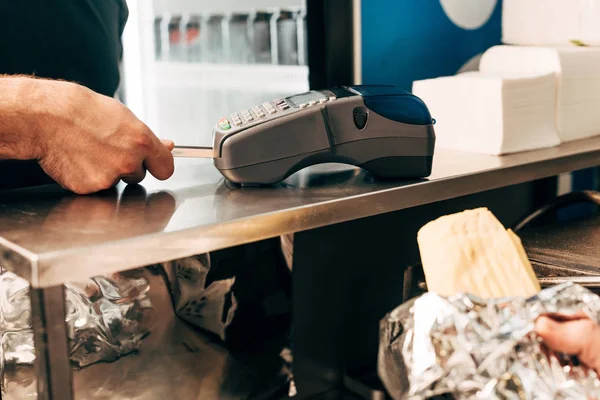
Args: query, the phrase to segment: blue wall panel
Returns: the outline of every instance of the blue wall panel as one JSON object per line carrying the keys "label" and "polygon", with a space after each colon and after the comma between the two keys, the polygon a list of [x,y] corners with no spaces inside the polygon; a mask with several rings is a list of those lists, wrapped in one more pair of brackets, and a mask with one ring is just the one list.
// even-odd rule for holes
{"label": "blue wall panel", "polygon": [[[362,0],[363,84],[392,84],[410,91],[415,80],[456,74],[469,60],[482,53],[490,47],[501,42],[501,32],[502,2],[493,0]],[[598,189],[599,174],[597,169],[590,169],[573,174],[573,190]],[[484,22],[478,26],[466,26],[460,23],[460,19],[447,10],[452,7],[462,9],[459,13],[468,19],[471,11],[475,14],[487,7],[488,11]],[[566,210],[560,215],[566,219],[575,218],[589,211],[590,207],[584,205]]]}
{"label": "blue wall panel", "polygon": [[[489,20],[479,28],[471,30],[460,28],[447,16],[439,0],[362,0],[363,44],[363,84],[392,84],[407,90],[411,89],[414,80],[454,74],[469,60],[494,45],[500,43],[501,33],[501,1],[497,3]],[[453,0],[459,2],[475,4],[489,2],[485,0]]]}

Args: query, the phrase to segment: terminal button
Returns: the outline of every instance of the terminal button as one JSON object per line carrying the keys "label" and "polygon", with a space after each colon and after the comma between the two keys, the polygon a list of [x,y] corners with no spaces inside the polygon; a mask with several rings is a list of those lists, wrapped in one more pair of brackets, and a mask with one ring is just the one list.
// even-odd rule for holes
{"label": "terminal button", "polygon": [[271,114],[275,114],[277,112],[273,106],[269,103],[264,103],[263,106],[267,112],[267,113]]}
{"label": "terminal button", "polygon": [[218,125],[221,130],[227,130],[231,129],[231,126],[228,120],[226,118],[219,121]]}
{"label": "terminal button", "polygon": [[290,105],[284,100],[280,100],[277,104],[278,107],[282,110],[286,110],[290,108]]}
{"label": "terminal button", "polygon": [[261,118],[265,117],[265,115],[262,110],[259,106],[256,106],[252,109],[257,118]]}
{"label": "terminal button", "polygon": [[231,119],[234,125],[238,126],[242,124],[242,122],[238,114],[236,113],[230,115]]}
{"label": "terminal button", "polygon": [[359,130],[363,130],[367,124],[368,120],[368,109],[364,107],[358,107],[353,110],[353,117],[355,125]]}

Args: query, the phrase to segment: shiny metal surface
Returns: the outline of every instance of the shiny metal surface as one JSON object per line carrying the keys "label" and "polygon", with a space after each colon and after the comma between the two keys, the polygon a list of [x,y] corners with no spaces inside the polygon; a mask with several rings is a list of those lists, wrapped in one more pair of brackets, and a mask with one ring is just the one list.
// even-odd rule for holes
{"label": "shiny metal surface", "polygon": [[600,277],[543,277],[539,279],[540,284],[544,287],[548,287],[569,282],[588,288],[592,290],[600,288]]}
{"label": "shiny metal surface", "polygon": [[65,301],[65,293],[63,285],[43,290],[37,289],[31,289],[32,313],[32,325],[35,347],[36,358],[34,364],[37,380],[37,392],[39,400],[51,400],[60,399],[71,400],[73,396],[73,389],[69,356],[68,334],[65,319],[66,314]]}
{"label": "shiny metal surface", "polygon": [[[62,382],[71,382],[69,389],[74,395],[55,392],[52,399],[63,400],[69,399],[80,400],[193,400],[258,399],[285,398],[289,388],[287,367],[277,351],[280,345],[276,338],[266,336],[253,342],[247,349],[233,351],[217,338],[197,329],[176,316],[174,312],[168,283],[162,269],[153,267],[136,271],[136,275],[149,280],[149,289],[146,294],[151,306],[140,317],[141,322],[150,334],[138,345],[137,350],[110,362],[95,363],[80,369],[69,365],[67,360],[60,364],[52,364],[51,373],[58,374],[62,373],[70,378]],[[4,400],[40,400],[46,398],[44,392],[36,397],[36,385],[43,381],[30,365],[24,363],[5,370],[3,375],[5,391],[0,397]]]}
{"label": "shiny metal surface", "polygon": [[131,187],[119,186],[116,191],[94,196],[78,197],[52,187],[0,193],[0,264],[30,281],[34,287],[46,287],[103,274],[175,259],[277,236],[385,213],[559,174],[600,164],[600,136],[543,150],[496,157],[445,150],[439,150],[435,156],[433,174],[429,179],[414,182],[378,181],[364,171],[343,166],[317,166],[300,172],[281,184],[264,188],[238,187],[225,182],[209,160],[176,159],[176,173],[168,182],[158,182],[148,177],[141,186]]}

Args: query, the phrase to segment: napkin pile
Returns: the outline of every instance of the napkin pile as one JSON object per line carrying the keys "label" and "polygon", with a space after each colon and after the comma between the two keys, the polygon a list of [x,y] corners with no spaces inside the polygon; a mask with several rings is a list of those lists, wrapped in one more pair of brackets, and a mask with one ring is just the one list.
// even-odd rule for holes
{"label": "napkin pile", "polygon": [[555,81],[553,74],[525,77],[509,77],[497,74],[484,74],[477,72],[472,72],[450,77],[445,77],[415,82],[413,88],[414,93],[425,101],[436,120],[436,145],[440,147],[496,155],[512,152],[555,146],[561,143],[554,123],[556,112],[554,99]]}
{"label": "napkin pile", "polygon": [[480,68],[481,73],[504,74],[508,73],[521,74],[542,74],[553,73],[557,82],[555,99],[556,103],[556,125],[562,142],[576,140],[600,134],[600,48],[572,47],[566,47],[556,48],[552,47],[514,46],[497,46],[488,50],[481,59]]}
{"label": "napkin pile", "polygon": [[[492,47],[481,56],[479,71],[413,82],[413,93],[425,102],[436,120],[437,148],[449,148],[493,155],[499,155],[551,147],[562,143],[600,135],[600,47],[575,45],[563,39],[575,33],[573,13],[578,15],[582,9],[573,6],[580,0],[505,0],[503,17],[504,41],[511,43]],[[565,11],[563,15],[547,4],[561,4]],[[552,24],[556,29],[548,34],[544,24]],[[600,35],[600,10],[595,24]],[[599,10],[600,0],[586,0],[582,2],[596,3]],[[525,23],[523,19],[530,14],[537,14]],[[576,9],[567,11],[567,3]],[[594,18],[593,13],[586,18]]]}
{"label": "napkin pile", "polygon": [[591,45],[600,45],[600,1],[594,0],[503,0],[503,6],[502,35],[503,43],[515,45],[568,45],[575,41]]}

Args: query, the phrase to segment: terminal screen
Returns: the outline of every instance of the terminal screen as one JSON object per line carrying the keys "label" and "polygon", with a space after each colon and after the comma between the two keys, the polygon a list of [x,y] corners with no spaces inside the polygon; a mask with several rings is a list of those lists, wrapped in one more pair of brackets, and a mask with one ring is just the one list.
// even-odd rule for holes
{"label": "terminal screen", "polygon": [[317,101],[317,102],[321,99],[325,98],[325,96],[321,93],[317,91],[312,91],[293,96],[288,98],[287,101],[293,103],[293,105],[297,106],[304,103],[308,103],[312,101]]}

